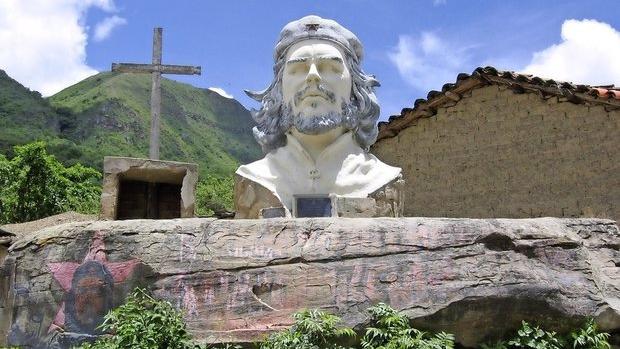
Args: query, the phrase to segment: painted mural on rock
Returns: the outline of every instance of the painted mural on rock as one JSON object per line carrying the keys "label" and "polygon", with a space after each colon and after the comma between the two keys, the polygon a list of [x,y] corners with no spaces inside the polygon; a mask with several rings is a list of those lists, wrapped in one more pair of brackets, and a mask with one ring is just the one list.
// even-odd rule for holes
{"label": "painted mural on rock", "polygon": [[620,234],[615,222],[606,220],[549,218],[513,220],[489,219],[404,218],[400,219],[320,219],[230,220],[196,219],[120,221],[82,223],[58,227],[14,244],[8,260],[12,277],[11,344],[18,345],[35,343],[40,347],[70,348],[72,343],[92,339],[102,315],[111,305],[117,305],[135,285],[147,286],[156,298],[165,299],[183,311],[188,328],[197,341],[249,342],[259,340],[269,333],[292,324],[291,314],[303,308],[321,308],[340,315],[349,326],[361,326],[368,320],[367,307],[383,301],[406,313],[419,328],[435,331],[442,330],[453,333],[460,344],[470,347],[495,339],[519,327],[521,320],[537,322],[551,330],[562,331],[577,326],[588,316],[594,316],[603,330],[620,332],[620,269],[616,264]]}
{"label": "painted mural on rock", "polygon": [[58,302],[47,302],[45,298],[31,293],[28,283],[14,287],[16,295],[16,303],[20,304],[13,315],[15,319],[25,318],[30,321],[14,321],[7,338],[9,345],[43,348],[57,347],[61,348],[70,347],[86,340],[94,340],[102,331],[97,327],[102,324],[106,313],[122,302],[129,290],[139,283],[140,276],[143,272],[136,272],[144,265],[136,258],[112,261],[108,260],[105,243],[105,234],[97,230],[91,236],[86,255],[82,259],[57,261],[50,257],[51,253],[47,253],[44,271],[51,275],[50,293]]}

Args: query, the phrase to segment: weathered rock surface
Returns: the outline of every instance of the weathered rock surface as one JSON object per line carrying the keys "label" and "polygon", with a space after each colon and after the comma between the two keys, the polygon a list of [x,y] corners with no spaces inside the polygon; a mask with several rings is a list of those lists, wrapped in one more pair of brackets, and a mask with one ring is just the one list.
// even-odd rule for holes
{"label": "weathered rock surface", "polygon": [[94,329],[107,309],[120,303],[129,290],[138,285],[148,286],[156,296],[167,299],[185,311],[187,323],[196,338],[220,341],[251,341],[291,323],[290,313],[305,307],[326,309],[342,316],[348,325],[361,327],[367,319],[366,308],[382,300],[407,313],[416,327],[453,332],[460,343],[469,346],[499,337],[517,328],[522,319],[538,322],[551,329],[562,331],[579,324],[592,315],[604,330],[620,331],[620,234],[614,221],[593,219],[495,219],[387,218],[383,219],[292,219],[236,220],[192,219],[81,222],[45,229],[14,242],[0,272],[0,334],[12,345],[68,347],[75,338],[84,338],[97,333]]}

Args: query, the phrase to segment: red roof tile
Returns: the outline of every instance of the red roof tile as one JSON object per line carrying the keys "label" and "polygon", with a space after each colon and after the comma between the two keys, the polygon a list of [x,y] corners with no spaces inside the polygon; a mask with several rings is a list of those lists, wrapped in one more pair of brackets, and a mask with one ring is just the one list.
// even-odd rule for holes
{"label": "red roof tile", "polygon": [[390,116],[388,122],[380,122],[378,140],[395,136],[401,130],[411,125],[414,120],[435,115],[437,108],[451,104],[456,104],[461,99],[463,94],[474,89],[490,85],[503,85],[511,89],[516,93],[537,93],[543,98],[556,96],[565,100],[576,104],[587,103],[604,104],[620,108],[620,88],[612,85],[602,86],[593,86],[556,81],[551,79],[545,79],[527,74],[522,74],[510,71],[500,71],[493,67],[478,67],[470,74],[462,73],[457,75],[456,82],[444,84],[441,91],[430,91],[425,99],[416,99],[413,108],[403,108],[400,115]]}
{"label": "red roof tile", "polygon": [[[620,90],[616,89],[611,89],[607,86],[605,86],[609,88],[597,87],[592,87],[591,92],[591,94],[600,98],[604,98],[605,99],[607,98],[620,99]],[[614,88],[613,86],[610,87]]]}

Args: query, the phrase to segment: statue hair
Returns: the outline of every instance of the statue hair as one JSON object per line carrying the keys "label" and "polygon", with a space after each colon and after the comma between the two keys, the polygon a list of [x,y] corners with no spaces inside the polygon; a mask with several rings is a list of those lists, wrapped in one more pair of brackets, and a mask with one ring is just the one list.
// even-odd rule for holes
{"label": "statue hair", "polygon": [[[378,133],[377,121],[380,113],[380,107],[374,92],[374,88],[381,85],[372,75],[365,74],[355,56],[348,50],[344,49],[345,61],[351,73],[352,83],[351,100],[343,104],[343,115],[342,126],[354,133],[354,140],[366,151],[376,140]],[[265,154],[269,152],[286,145],[286,134],[293,125],[293,116],[287,113],[288,108],[284,105],[282,91],[282,80],[286,56],[284,52],[274,65],[274,79],[264,91],[245,91],[250,97],[262,103],[261,110],[252,110],[252,117],[258,125],[252,129],[254,136]]]}

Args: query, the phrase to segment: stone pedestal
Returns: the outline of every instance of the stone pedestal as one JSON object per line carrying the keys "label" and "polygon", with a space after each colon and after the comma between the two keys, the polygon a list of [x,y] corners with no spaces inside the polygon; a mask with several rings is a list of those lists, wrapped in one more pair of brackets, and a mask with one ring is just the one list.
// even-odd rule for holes
{"label": "stone pedestal", "polygon": [[188,163],[121,157],[104,157],[104,172],[100,218],[106,220],[147,218],[154,219],[177,218],[187,218],[195,216],[195,193],[198,177],[197,164]]}
{"label": "stone pedestal", "polygon": [[[452,332],[459,343],[469,347],[508,336],[526,320],[563,333],[578,326],[588,317],[593,317],[602,330],[620,332],[620,236],[617,225],[611,220],[542,218],[538,219],[347,218],[223,220],[195,219],[78,222],[42,230],[14,242],[0,272],[0,320],[0,332],[9,334],[0,340],[16,346],[69,348],[71,343],[92,334],[91,328],[101,320],[106,310],[121,303],[128,292],[138,285],[149,288],[156,297],[166,299],[183,311],[188,328],[196,339],[220,342],[248,342],[260,340],[273,331],[285,328],[292,323],[291,314],[303,308],[320,308],[338,314],[348,326],[361,326],[368,321],[367,307],[383,301],[406,313],[415,327],[425,330]],[[85,277],[105,279],[106,274],[113,282],[85,302],[85,309],[71,308],[70,301],[85,296],[71,286]],[[102,275],[90,271],[105,270]]]}
{"label": "stone pedestal", "polygon": [[[405,183],[400,175],[396,179],[375,191],[365,198],[341,196],[333,194],[324,194],[331,198],[331,217],[356,218],[402,217],[404,204],[403,196]],[[285,217],[290,218],[294,216],[295,208],[286,209],[275,194],[263,186],[237,174],[235,178],[235,186],[234,190],[236,219],[245,219]]]}

